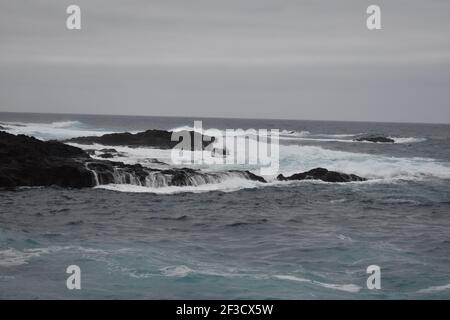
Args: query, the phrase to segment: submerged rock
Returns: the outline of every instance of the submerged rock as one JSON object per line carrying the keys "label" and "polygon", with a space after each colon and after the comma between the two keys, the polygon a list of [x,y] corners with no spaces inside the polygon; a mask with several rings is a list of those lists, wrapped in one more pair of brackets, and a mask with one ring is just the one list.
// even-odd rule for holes
{"label": "submerged rock", "polygon": [[347,174],[328,170],[324,168],[316,168],[306,172],[298,173],[292,175],[288,177],[283,176],[282,174],[278,175],[277,180],[281,181],[300,180],[319,180],[327,182],[343,182],[362,181],[366,181],[367,179],[358,176],[353,174]]}
{"label": "submerged rock", "polygon": [[382,136],[363,136],[365,137],[360,137],[355,139],[354,141],[358,141],[360,142],[364,141],[378,143],[393,143],[395,142],[393,139]]}

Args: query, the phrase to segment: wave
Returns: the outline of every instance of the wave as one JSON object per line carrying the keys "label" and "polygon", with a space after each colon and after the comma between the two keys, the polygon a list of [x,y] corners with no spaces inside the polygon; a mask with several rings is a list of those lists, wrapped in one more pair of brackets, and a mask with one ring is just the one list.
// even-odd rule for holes
{"label": "wave", "polygon": [[[290,136],[292,135],[284,136],[280,136],[280,140],[292,140],[305,141],[328,142],[352,143],[359,144],[361,143],[366,144],[371,144],[374,142],[366,141],[358,141],[352,138],[357,138],[361,134],[341,134],[331,135],[333,134],[328,135],[316,134],[318,135],[304,136]],[[392,139],[397,144],[405,144],[418,143],[423,142],[428,140],[426,138],[406,137],[393,137],[389,136],[388,138]],[[348,137],[350,139],[344,139]],[[382,142],[377,144],[383,144]]]}
{"label": "wave", "polygon": [[40,257],[41,255],[50,254],[59,251],[63,250],[67,247],[52,246],[54,247],[42,248],[25,249],[22,251],[12,248],[10,248],[0,251],[0,267],[10,267],[28,264],[31,259]]}
{"label": "wave", "polygon": [[417,293],[433,293],[440,292],[448,290],[450,290],[450,282],[449,284],[440,286],[435,286],[429,287],[425,289],[418,290]]}
{"label": "wave", "polygon": [[403,137],[405,138],[399,137],[387,137],[394,140],[396,144],[397,143],[401,143],[399,144],[406,143],[418,143],[423,142],[427,140],[426,138],[422,138],[408,137]]}
{"label": "wave", "polygon": [[355,174],[370,179],[381,179],[385,181],[402,179],[407,180],[419,180],[429,178],[433,178],[450,179],[450,163],[446,162],[442,162],[435,159],[416,157],[411,158],[393,157],[381,155],[349,152],[332,150],[316,146],[303,146],[289,145],[280,148],[280,170],[285,175],[291,175],[295,173],[309,170],[316,167],[323,167],[329,170]]}
{"label": "wave", "polygon": [[82,254],[89,254],[103,252],[103,250],[82,247],[80,246],[49,246],[51,247],[36,248],[32,248],[20,250],[13,248],[9,248],[0,251],[0,267],[14,267],[29,264],[31,259],[36,259],[44,255],[52,254],[57,253],[62,251],[79,252]]}
{"label": "wave", "polygon": [[133,193],[145,193],[166,194],[189,193],[202,193],[214,191],[227,192],[232,192],[244,189],[250,189],[259,188],[265,186],[266,184],[241,178],[230,178],[221,182],[215,183],[207,183],[198,185],[186,186],[142,186],[135,184],[113,184],[99,185],[94,188],[98,189],[102,189],[114,191]]}
{"label": "wave", "polygon": [[255,272],[255,270],[245,270],[248,272],[235,272],[238,271],[234,269],[228,270],[220,270],[213,266],[207,266],[207,268],[197,268],[193,269],[185,265],[174,265],[170,266],[159,268],[159,273],[151,272],[152,273],[137,274],[133,272],[129,275],[136,278],[145,278],[159,276],[174,278],[182,278],[194,275],[201,275],[230,278],[251,278],[257,280],[262,280],[267,281],[272,279],[293,281],[306,283],[312,285],[318,286],[323,288],[341,291],[349,293],[357,293],[362,289],[360,286],[353,284],[339,284],[327,283],[293,276],[287,275],[276,275],[272,276],[264,273]]}
{"label": "wave", "polygon": [[[279,173],[287,176],[300,172],[304,172],[317,167],[323,167],[329,170],[355,174],[370,180],[357,184],[384,183],[393,183],[404,180],[408,181],[430,179],[450,179],[450,164],[430,158],[423,158],[417,157],[411,158],[393,157],[382,155],[349,152],[332,150],[316,146],[280,145],[280,166]],[[146,192],[166,194],[185,192],[198,193],[212,191],[222,191],[227,192],[250,188],[259,188],[263,186],[289,186],[289,183],[276,181],[276,176],[267,176],[263,177],[270,183],[264,184],[254,181],[247,180],[243,177],[222,175],[219,179],[213,179],[204,183],[199,183],[184,187],[161,185],[133,185],[118,183],[111,185],[98,186],[100,188],[125,192]],[[160,166],[161,170],[172,166],[170,150],[166,150],[147,148],[112,147],[117,150],[119,155],[113,159],[130,165],[138,163],[147,168],[157,168],[158,165],[148,159],[158,159],[166,164]],[[258,167],[247,165],[239,165],[214,165],[203,168],[193,165],[188,167],[200,169],[205,173],[223,173],[227,170],[248,170],[255,173]],[[72,144],[79,147],[99,150],[111,146],[97,145],[91,145],[87,146]],[[305,183],[294,183],[291,185],[302,185]]]}
{"label": "wave", "polygon": [[52,122],[50,125],[55,128],[63,128],[72,127],[81,126],[83,125],[82,122],[78,121],[63,121],[59,122]]}
{"label": "wave", "polygon": [[281,280],[285,280],[298,282],[302,282],[320,286],[325,288],[342,291],[352,293],[358,293],[361,289],[361,287],[354,284],[334,284],[326,283],[308,279],[296,277],[297,276],[283,275],[275,275],[274,277]]}
{"label": "wave", "polygon": [[30,259],[41,256],[41,255],[49,252],[48,249],[28,249],[21,251],[11,248],[4,250],[0,251],[0,267],[9,267],[22,265],[27,264]]}
{"label": "wave", "polygon": [[181,266],[171,266],[165,267],[160,269],[162,275],[169,277],[184,277],[192,273],[194,273],[194,270],[184,265],[179,265]]}
{"label": "wave", "polygon": [[[317,146],[280,145],[280,168],[279,173],[286,175],[302,172],[318,167],[323,167],[329,170],[355,174],[366,178],[388,180],[394,179],[413,180],[428,178],[434,178],[450,179],[450,164],[430,158],[412,157],[414,158],[393,157],[381,155],[332,150]],[[99,150],[110,147],[118,150],[118,156],[113,159],[128,164],[134,164],[139,163],[145,167],[154,168],[159,167],[151,159],[155,159],[172,166],[171,151],[151,148],[137,148],[97,145],[91,145],[87,146],[71,143],[71,145],[87,149]],[[214,171],[229,170],[255,170],[259,167],[248,165],[213,165],[206,168],[206,170]],[[95,155],[94,158],[101,159]]]}
{"label": "wave", "polygon": [[280,135],[284,136],[288,136],[305,137],[310,135],[312,134],[308,131],[304,131],[286,130],[281,130],[280,133]]}
{"label": "wave", "polygon": [[19,134],[29,135],[41,140],[66,139],[83,136],[97,136],[109,133],[114,133],[114,131],[108,131],[101,129],[97,129],[87,128],[86,125],[79,121],[59,121],[61,122],[43,123],[35,123],[13,122],[2,122],[2,126],[5,127],[6,131],[12,134],[18,135]]}

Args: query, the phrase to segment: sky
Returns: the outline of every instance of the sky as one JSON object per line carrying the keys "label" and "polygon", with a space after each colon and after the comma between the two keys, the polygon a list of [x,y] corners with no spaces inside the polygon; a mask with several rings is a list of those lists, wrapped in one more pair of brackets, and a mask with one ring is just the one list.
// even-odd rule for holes
{"label": "sky", "polygon": [[[450,1],[446,0],[199,0],[0,0],[0,111],[210,117],[409,122],[450,123]],[[367,7],[372,4],[380,5],[382,29],[369,31],[366,26]],[[81,30],[66,29],[67,8],[71,3],[81,7]]]}

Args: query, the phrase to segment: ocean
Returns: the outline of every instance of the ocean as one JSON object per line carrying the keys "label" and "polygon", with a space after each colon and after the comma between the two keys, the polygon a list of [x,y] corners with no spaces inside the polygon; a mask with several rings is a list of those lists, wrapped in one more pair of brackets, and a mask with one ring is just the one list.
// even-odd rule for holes
{"label": "ocean", "polygon": [[[30,135],[43,140],[60,139],[116,132],[137,132],[149,129],[181,130],[191,128],[195,120],[203,120],[203,128],[232,129],[280,129],[280,173],[288,175],[318,167],[359,175],[368,179],[364,182],[336,183],[309,181],[263,183],[235,178],[197,186],[156,188],[126,184],[113,184],[84,189],[66,189],[55,187],[28,187],[0,191],[0,299],[110,299],[435,299],[450,299],[450,125],[426,124],[232,119],[7,113],[0,113],[0,125],[10,133]],[[118,161],[152,166],[145,161],[152,157],[170,163],[170,150],[111,146],[121,153]],[[68,290],[66,268],[75,264],[81,269],[81,290]],[[367,284],[369,265],[380,266],[381,289],[368,289]],[[380,134],[394,139],[395,143],[356,142],[353,138],[367,134]],[[105,148],[99,145],[88,146],[72,144],[84,148]],[[223,170],[218,166],[204,170]],[[239,169],[256,170],[252,166]]]}

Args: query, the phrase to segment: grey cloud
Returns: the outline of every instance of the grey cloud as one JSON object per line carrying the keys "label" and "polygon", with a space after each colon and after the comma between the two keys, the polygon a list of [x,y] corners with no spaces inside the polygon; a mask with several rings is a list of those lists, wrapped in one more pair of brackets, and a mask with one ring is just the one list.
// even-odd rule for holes
{"label": "grey cloud", "polygon": [[[450,122],[450,75],[450,44],[448,33],[450,25],[450,2],[441,0],[423,1],[416,0],[376,1],[382,8],[383,31],[368,31],[365,27],[365,10],[372,1],[203,0],[130,1],[72,0],[12,1],[0,0],[0,111],[59,112],[215,116],[347,120]],[[73,2],[81,6],[83,22],[81,31],[65,30],[65,8]]]}

